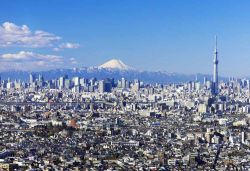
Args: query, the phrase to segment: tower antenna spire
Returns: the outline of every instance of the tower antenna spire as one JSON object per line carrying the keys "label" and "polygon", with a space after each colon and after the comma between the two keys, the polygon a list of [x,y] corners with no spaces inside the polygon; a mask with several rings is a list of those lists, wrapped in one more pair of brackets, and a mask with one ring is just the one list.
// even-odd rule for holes
{"label": "tower antenna spire", "polygon": [[218,58],[217,43],[217,35],[215,35],[215,45],[214,58],[214,62],[213,60],[214,65],[213,80],[213,87],[212,91],[213,95],[217,95],[218,91],[218,62],[219,64]]}
{"label": "tower antenna spire", "polygon": [[217,53],[217,35],[215,35],[215,50]]}

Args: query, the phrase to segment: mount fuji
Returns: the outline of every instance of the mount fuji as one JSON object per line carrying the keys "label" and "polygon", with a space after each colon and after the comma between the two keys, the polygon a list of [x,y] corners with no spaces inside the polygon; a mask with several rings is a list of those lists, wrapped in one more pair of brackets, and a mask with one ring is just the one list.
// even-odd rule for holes
{"label": "mount fuji", "polygon": [[134,68],[125,64],[120,60],[116,59],[112,59],[99,66],[97,67],[100,69],[109,69],[124,70],[134,70]]}

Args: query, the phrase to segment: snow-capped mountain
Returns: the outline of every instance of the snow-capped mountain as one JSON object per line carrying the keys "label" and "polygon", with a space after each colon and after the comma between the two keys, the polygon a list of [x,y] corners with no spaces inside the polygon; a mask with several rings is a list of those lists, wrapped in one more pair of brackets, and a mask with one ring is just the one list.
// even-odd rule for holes
{"label": "snow-capped mountain", "polygon": [[125,64],[120,60],[116,59],[112,59],[99,66],[97,67],[100,69],[109,69],[124,70],[134,70],[134,68],[129,66]]}
{"label": "snow-capped mountain", "polygon": [[[140,71],[133,68],[125,64],[121,60],[113,59],[99,66],[95,67],[87,67],[68,69],[55,69],[46,71],[42,71],[32,72],[33,74],[37,76],[41,73],[45,79],[55,79],[65,75],[67,75],[71,78],[76,76],[81,77],[88,78],[92,78],[94,77],[98,79],[113,78],[117,80],[123,77],[129,80],[139,79],[140,80],[147,83],[174,83],[191,81],[196,79],[197,76],[200,81],[204,80],[203,79],[205,75],[208,79],[211,78],[211,75],[203,74],[193,74],[187,75],[189,74],[172,73],[156,71]],[[1,78],[6,80],[9,78],[12,80],[19,79],[24,81],[28,81],[30,72],[28,71],[5,71],[0,73]]]}

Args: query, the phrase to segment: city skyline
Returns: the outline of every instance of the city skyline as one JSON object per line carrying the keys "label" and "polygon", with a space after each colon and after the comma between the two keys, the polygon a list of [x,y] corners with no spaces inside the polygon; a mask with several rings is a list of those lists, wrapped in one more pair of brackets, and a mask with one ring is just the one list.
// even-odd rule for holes
{"label": "city skyline", "polygon": [[[191,74],[199,73],[212,74],[213,42],[214,35],[218,35],[220,39],[218,47],[220,51],[221,66],[220,73],[221,76],[233,76],[244,77],[250,76],[248,66],[250,52],[248,47],[250,42],[250,33],[247,28],[249,2],[245,1],[238,3],[231,1],[211,1],[197,2],[193,1],[179,2],[162,1],[152,2],[133,1],[120,2],[110,1],[109,3],[84,1],[75,1],[72,3],[66,0],[61,1],[40,1],[35,3],[31,1],[20,2],[16,1],[9,2],[5,1],[2,2],[0,16],[0,38],[1,70],[17,69],[30,70],[46,70],[56,68],[68,68],[88,66],[98,66],[107,61],[114,58],[122,60],[123,62],[140,70],[159,71],[164,71]],[[56,6],[59,10],[57,11],[53,10]]]}
{"label": "city skyline", "polygon": [[174,1],[168,0],[128,0],[124,1],[112,0],[24,0],[1,0],[0,9],[0,171],[28,170],[41,171],[59,170],[76,171],[80,170],[117,171],[132,170],[136,171],[209,170],[250,170],[250,69],[248,65],[250,53],[250,1],[220,0],[185,0]]}

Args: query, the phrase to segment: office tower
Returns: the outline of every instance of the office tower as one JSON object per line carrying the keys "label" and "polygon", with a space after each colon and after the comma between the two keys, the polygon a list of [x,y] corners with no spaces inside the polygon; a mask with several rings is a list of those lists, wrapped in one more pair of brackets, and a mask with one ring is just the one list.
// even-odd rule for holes
{"label": "office tower", "polygon": [[117,86],[118,88],[122,88],[122,84],[121,80],[118,80],[117,82]]}
{"label": "office tower", "polygon": [[44,85],[44,80],[43,76],[39,74],[38,79],[37,85],[40,87],[43,87]]}
{"label": "office tower", "polygon": [[189,92],[192,90],[192,86],[191,82],[188,82],[187,84],[187,88]]}
{"label": "office tower", "polygon": [[195,90],[195,82],[191,82],[191,89],[192,91]]}
{"label": "office tower", "polygon": [[80,78],[78,77],[74,77],[73,80],[75,86],[81,85],[80,84]]}
{"label": "office tower", "polygon": [[121,86],[122,88],[126,88],[126,84],[127,80],[124,78],[122,78],[121,82]]}
{"label": "office tower", "polygon": [[249,92],[250,90],[250,81],[248,79],[247,81],[247,85],[246,86],[248,90]]}
{"label": "office tower", "polygon": [[13,84],[10,80],[7,84],[7,89],[9,89],[13,88]]}
{"label": "office tower", "polygon": [[65,78],[64,77],[60,77],[59,80],[59,88],[61,89],[65,87]]}
{"label": "office tower", "polygon": [[31,72],[29,78],[30,84],[31,84],[35,82],[35,77]]}
{"label": "office tower", "polygon": [[47,87],[51,89],[51,88],[55,88],[52,82],[52,80],[48,80],[47,83]]}
{"label": "office tower", "polygon": [[97,79],[95,78],[91,78],[90,81],[90,86],[94,86]]}
{"label": "office tower", "polygon": [[126,88],[130,88],[130,81],[126,81]]}
{"label": "office tower", "polygon": [[44,77],[43,76],[39,74],[38,79],[39,82],[43,83],[44,81]]}
{"label": "office tower", "polygon": [[2,80],[1,86],[2,88],[6,88],[7,85],[7,81],[6,80]]}
{"label": "office tower", "polygon": [[210,81],[206,81],[206,88],[208,89],[212,89],[212,82]]}
{"label": "office tower", "polygon": [[104,80],[100,80],[102,81],[99,81],[99,91],[100,93],[104,93],[105,85]]}
{"label": "office tower", "polygon": [[82,78],[80,78],[80,85],[83,86],[87,86],[88,84],[88,79]]}
{"label": "office tower", "polygon": [[130,82],[124,78],[122,78],[121,81],[121,88],[126,89],[126,88],[130,88]]}
{"label": "office tower", "polygon": [[111,92],[112,88],[112,82],[108,81],[105,81],[105,92]]}
{"label": "office tower", "polygon": [[201,88],[201,83],[199,82],[195,82],[195,90],[200,90]]}
{"label": "office tower", "polygon": [[215,46],[214,55],[214,59],[213,64],[214,64],[213,79],[212,94],[215,95],[219,94],[218,93],[218,61],[219,63],[218,58],[217,43],[217,36],[215,36]]}
{"label": "office tower", "polygon": [[100,93],[109,92],[111,92],[112,86],[111,82],[107,80],[103,80],[99,81],[99,88],[98,88]]}
{"label": "office tower", "polygon": [[203,84],[205,85],[207,81],[207,78],[205,76],[204,79]]}
{"label": "office tower", "polygon": [[41,82],[42,78],[42,77],[39,73],[38,78],[38,82]]}
{"label": "office tower", "polygon": [[71,84],[71,80],[69,79],[65,79],[65,87],[66,89],[70,89],[72,87]]}
{"label": "office tower", "polygon": [[19,89],[21,88],[21,81],[19,80],[17,81],[16,79],[14,82],[14,88]]}
{"label": "office tower", "polygon": [[140,87],[140,81],[139,80],[135,80],[133,86],[132,87],[132,91],[137,92],[139,91]]}

